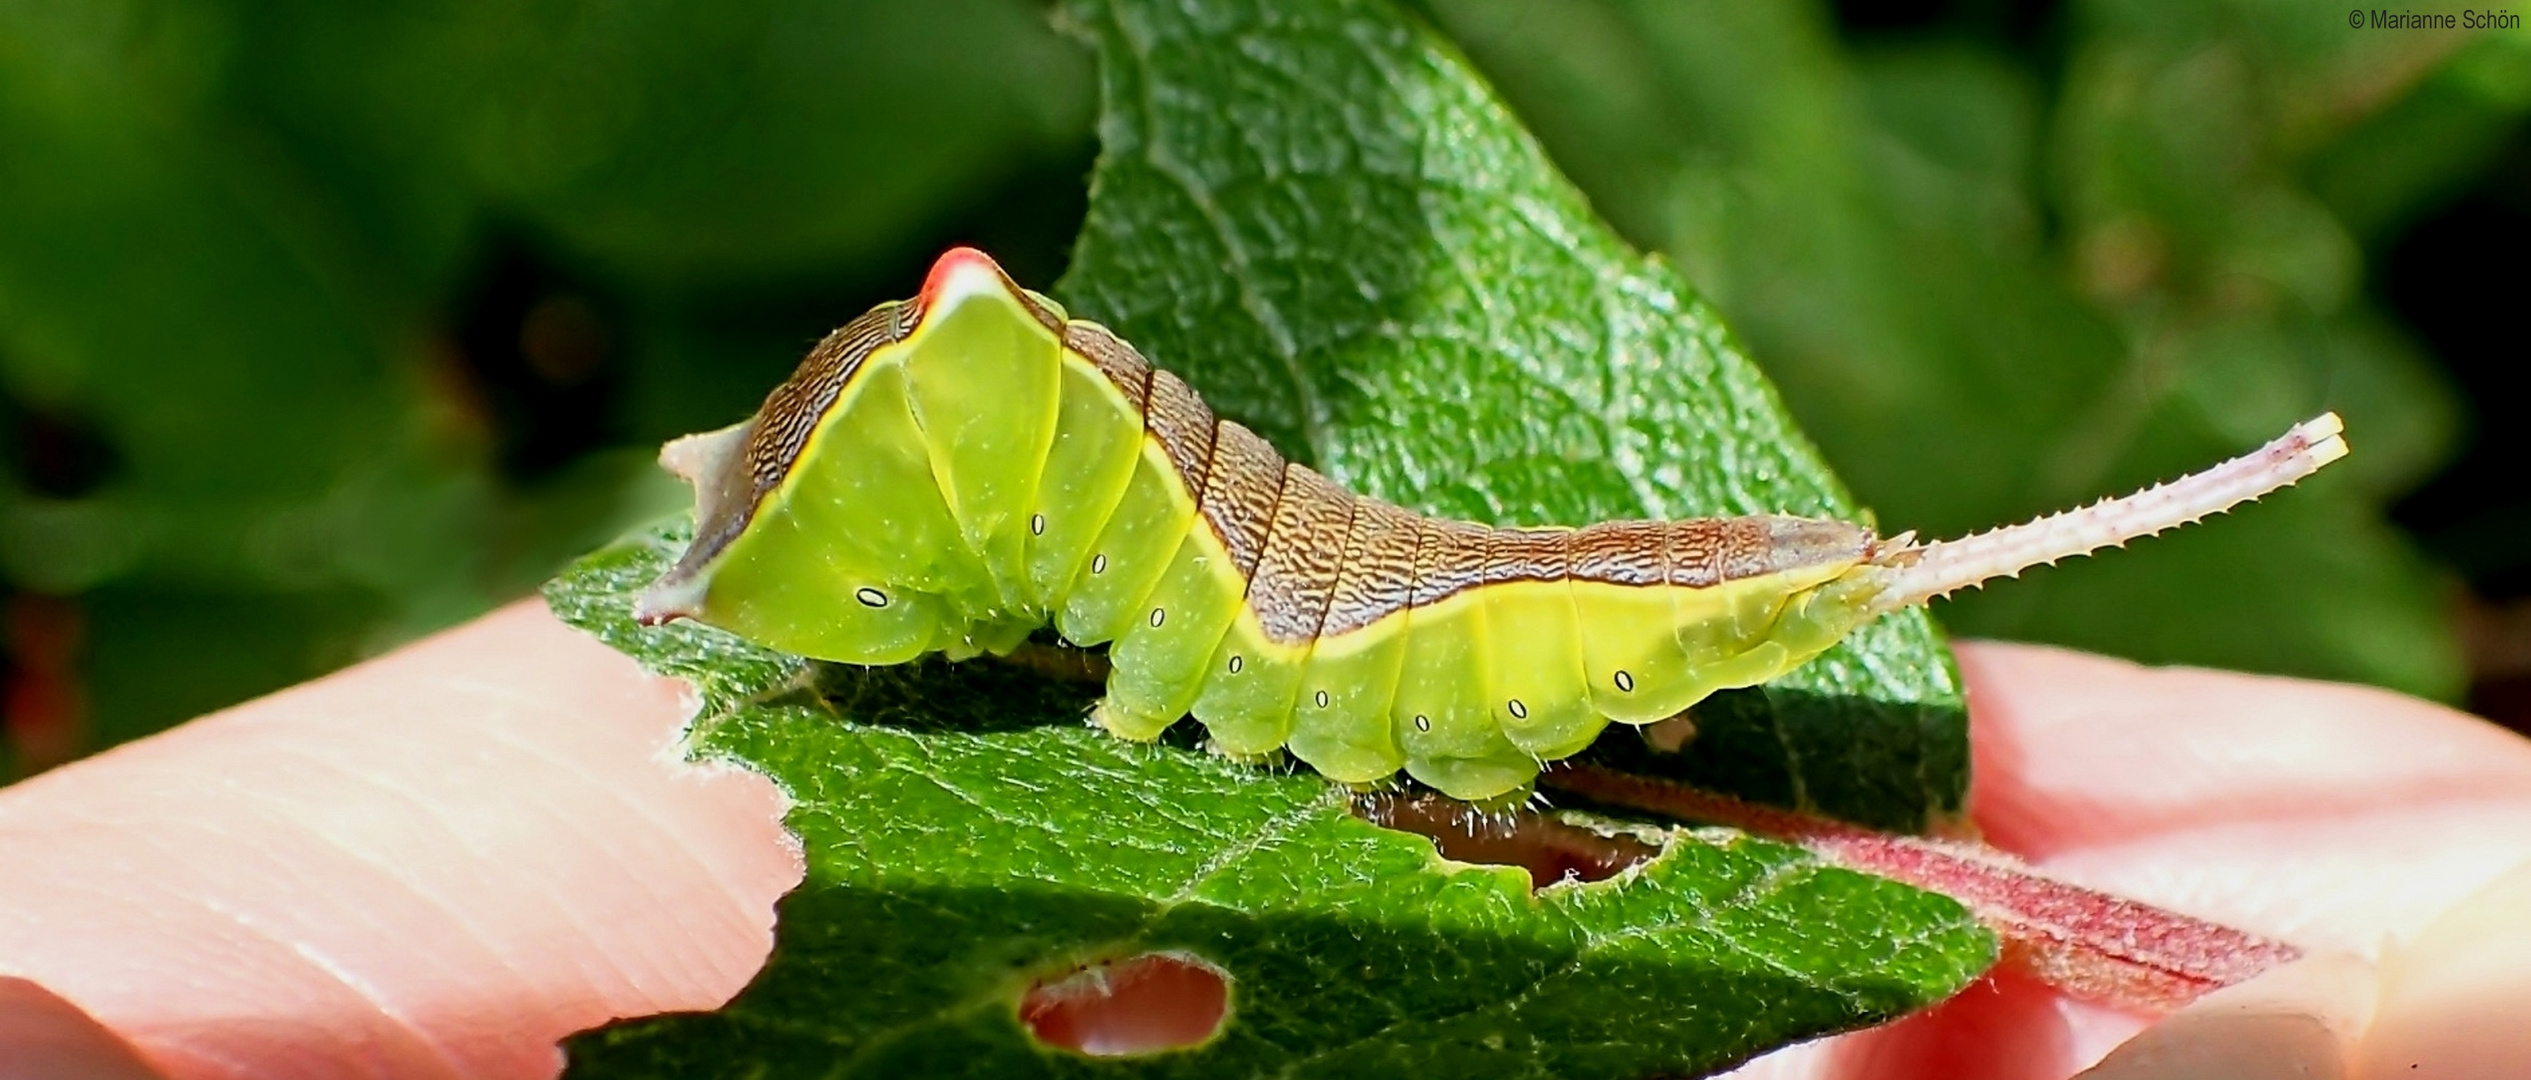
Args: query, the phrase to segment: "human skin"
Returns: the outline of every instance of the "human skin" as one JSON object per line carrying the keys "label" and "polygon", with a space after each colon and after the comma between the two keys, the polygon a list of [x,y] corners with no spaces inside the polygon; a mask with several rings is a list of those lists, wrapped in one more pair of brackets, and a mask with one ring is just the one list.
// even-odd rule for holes
{"label": "human skin", "polygon": [[[716,1007],[744,986],[770,949],[774,902],[802,873],[773,785],[748,772],[683,764],[674,749],[690,698],[527,602],[362,665],[0,790],[0,1077],[543,1077],[560,1069],[559,1038],[617,1017]],[[2377,690],[2183,669],[2160,669],[2032,646],[1962,645],[1975,747],[1974,817],[1989,841],[2056,875],[2304,945],[2316,955],[2160,1021],[2070,1000],[2018,976],[1988,979],[1934,1010],[1884,1028],[1786,1050],[1745,1066],[1744,1077],[2015,1078],[2225,1076],[2465,1077],[2531,1075],[2531,827],[2531,744],[2464,714]]]}

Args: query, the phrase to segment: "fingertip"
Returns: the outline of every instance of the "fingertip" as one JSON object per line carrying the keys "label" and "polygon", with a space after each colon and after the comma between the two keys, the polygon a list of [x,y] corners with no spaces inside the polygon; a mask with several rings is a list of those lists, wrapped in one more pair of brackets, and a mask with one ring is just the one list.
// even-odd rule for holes
{"label": "fingertip", "polygon": [[1984,835],[1997,846],[2028,856],[2192,826],[2216,815],[2235,820],[2293,819],[2324,803],[2347,809],[2517,802],[2531,789],[2531,741],[2448,707],[2372,687],[2183,667],[2160,668],[2052,647],[1976,641],[1956,649],[1971,703],[1972,803]]}
{"label": "fingertip", "polygon": [[74,1005],[28,979],[0,976],[0,1076],[18,1080],[163,1080],[128,1043]]}
{"label": "fingertip", "polygon": [[[1832,1077],[1890,1080],[2059,1080],[2097,1056],[2106,1044],[2132,1031],[2138,1022],[2131,1017],[2070,1000],[2032,977],[2009,970],[1996,970],[1940,1004],[1886,1026],[1839,1040]],[[2105,1037],[2099,1030],[2104,1023],[2111,1031]]]}
{"label": "fingertip", "polygon": [[2383,987],[2378,1014],[2364,1042],[2358,1075],[2373,1080],[2408,1077],[2417,1080],[2531,1076],[2531,928],[2525,925],[2525,912],[2531,912],[2531,863],[2503,875],[2453,907],[2406,944],[2389,949],[2383,964]]}
{"label": "fingertip", "polygon": [[688,765],[679,747],[693,695],[527,602],[350,669],[55,771],[0,793],[0,842],[11,854],[0,884],[0,971],[37,979],[129,1041],[171,1075],[550,1076],[560,1068],[559,1039],[620,1017],[717,1007],[745,986],[770,952],[775,901],[800,879],[801,857],[781,823],[785,800],[766,777],[730,767]]}

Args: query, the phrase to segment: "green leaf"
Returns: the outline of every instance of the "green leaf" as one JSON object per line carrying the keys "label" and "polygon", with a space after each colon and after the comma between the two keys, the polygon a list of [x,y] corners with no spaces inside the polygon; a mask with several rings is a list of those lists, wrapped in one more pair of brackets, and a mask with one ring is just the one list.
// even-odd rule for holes
{"label": "green leaf", "polygon": [[[1427,512],[1504,524],[1578,524],[1607,519],[1785,512],[1860,519],[1861,515],[1707,304],[1667,265],[1636,255],[1604,227],[1490,91],[1427,29],[1376,3],[1162,5],[1124,1],[1067,8],[1102,54],[1102,154],[1073,268],[1056,292],[1079,314],[1105,322],[1197,387],[1218,412],[1239,418],[1348,487]],[[1966,730],[1955,676],[1927,618],[1914,611],[1878,623],[1812,664],[1764,689],[1726,696],[1698,711],[1698,737],[1685,754],[1638,760],[1724,791],[1894,829],[1920,829],[1960,811],[1966,783]]]}
{"label": "green leaf", "polygon": [[[1664,853],[1615,879],[1532,890],[1525,870],[1445,863],[1423,837],[1376,827],[1350,814],[1345,793],[1312,776],[1259,770],[1182,746],[1125,744],[1083,723],[1093,687],[1051,681],[1011,664],[923,662],[884,670],[815,665],[691,624],[642,630],[628,619],[633,593],[664,570],[687,536],[678,528],[626,542],[586,559],[546,592],[556,613],[661,672],[693,681],[702,697],[693,750],[767,772],[790,791],[808,876],[780,907],[775,953],[754,984],[721,1013],[631,1021],[573,1041],[572,1074],[593,1077],[1019,1075],[1546,1075],[1617,1078],[1714,1070],[1777,1045],[1890,1017],[1948,995],[1992,963],[1993,939],[1951,900],[1817,863],[1798,849],[1723,832],[1634,828]],[[1033,1045],[1016,1013],[1028,985],[1084,963],[1159,950],[1192,951],[1230,974],[1233,1013],[1223,1033],[1202,1049],[1125,1062],[1100,1062]]]}
{"label": "green leaf", "polygon": [[[573,1070],[591,1076],[1143,1073],[1182,1075],[1470,1073],[1621,1077],[1714,1070],[1783,1043],[1869,1023],[1940,999],[1991,964],[1994,940],[1950,900],[1820,865],[1796,849],[1731,834],[1628,825],[1663,853],[1609,881],[1533,890],[1523,870],[1445,863],[1426,839],[1364,823],[1323,779],[1226,762],[1181,741],[1128,745],[1083,722],[1094,691],[992,661],[863,669],[809,664],[694,625],[636,629],[628,605],[685,538],[674,528],[594,555],[547,590],[555,611],[659,671],[693,680],[704,698],[693,750],[768,772],[791,793],[809,872],[781,909],[775,952],[758,981],[721,1013],[629,1022],[574,1041]],[[1614,240],[1489,92],[1430,31],[1382,3],[1119,2],[1066,9],[1102,56],[1104,149],[1073,271],[1057,291],[1082,314],[1106,321],[1282,446],[1357,488],[1440,514],[1526,522],[1766,511],[1856,513],[1717,320],[1673,272]],[[1686,754],[1655,755],[1624,734],[1612,754],[1742,794],[1903,828],[1957,813],[1965,784],[1965,732],[1954,678],[1928,622],[1893,619],[1782,685],[1729,696],[1703,708]],[[1157,950],[1191,950],[1230,973],[1234,1014],[1217,1040],[1190,1052],[1106,1064],[1033,1045],[1016,1015],[1025,988],[1081,964]],[[1620,825],[1567,811],[1583,827]]]}

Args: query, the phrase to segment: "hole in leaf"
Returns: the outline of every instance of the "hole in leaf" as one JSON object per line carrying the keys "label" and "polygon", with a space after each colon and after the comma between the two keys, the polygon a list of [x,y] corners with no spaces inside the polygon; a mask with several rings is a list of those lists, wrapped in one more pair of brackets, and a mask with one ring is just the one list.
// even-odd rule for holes
{"label": "hole in leaf", "polygon": [[1380,794],[1355,799],[1355,813],[1374,824],[1428,837],[1444,858],[1463,863],[1516,866],[1529,871],[1534,889],[1566,881],[1593,882],[1608,879],[1659,854],[1659,847],[1624,834],[1606,835],[1530,811],[1486,811],[1437,794],[1407,796]]}
{"label": "hole in leaf", "polygon": [[1019,1000],[1019,1017],[1039,1042],[1093,1056],[1109,1057],[1151,1054],[1200,1046],[1219,1033],[1229,1014],[1229,976],[1211,964],[1186,953],[1158,952],[1082,967],[1067,975],[1032,986]]}

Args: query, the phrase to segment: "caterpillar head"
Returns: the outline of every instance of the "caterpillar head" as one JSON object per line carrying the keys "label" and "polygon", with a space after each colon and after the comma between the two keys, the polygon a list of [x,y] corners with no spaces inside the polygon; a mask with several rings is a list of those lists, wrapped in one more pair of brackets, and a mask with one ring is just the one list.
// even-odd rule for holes
{"label": "caterpillar head", "polygon": [[702,616],[716,566],[810,452],[814,434],[868,360],[893,346],[918,347],[917,337],[956,342],[963,336],[1014,324],[1060,333],[1065,313],[1048,298],[1018,287],[989,257],[971,248],[955,248],[936,261],[920,293],[910,301],[882,304],[827,336],[765,400],[753,417],[727,428],[673,440],[661,450],[661,465],[693,487],[696,496],[694,538],[669,572],[639,596],[634,615],[643,626]]}
{"label": "caterpillar head", "polygon": [[746,527],[760,494],[743,465],[758,420],[754,418],[715,431],[684,436],[664,444],[659,457],[662,467],[694,488],[696,531],[694,540],[672,570],[641,593],[636,602],[635,619],[642,625],[655,625],[699,614],[709,577],[704,571],[716,553]]}

